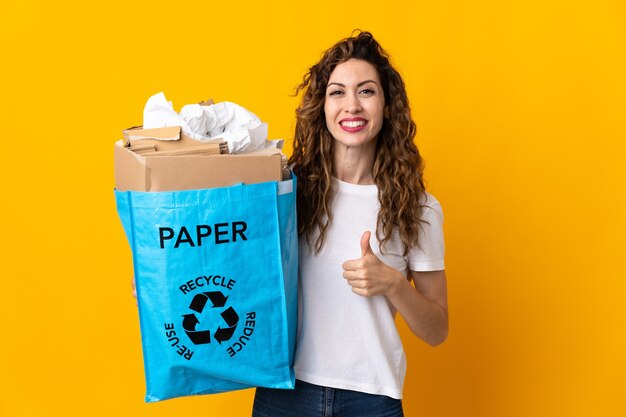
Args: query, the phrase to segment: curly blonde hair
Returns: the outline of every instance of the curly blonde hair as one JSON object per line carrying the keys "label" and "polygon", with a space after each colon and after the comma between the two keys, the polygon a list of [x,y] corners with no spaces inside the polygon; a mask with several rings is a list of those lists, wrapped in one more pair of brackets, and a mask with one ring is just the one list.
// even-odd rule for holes
{"label": "curly blonde hair", "polygon": [[[331,208],[333,193],[331,189],[334,139],[326,126],[324,108],[327,83],[336,66],[351,59],[360,59],[372,64],[378,71],[385,100],[385,109],[383,123],[377,142],[376,154],[372,174],[377,187],[380,206],[376,235],[382,251],[396,226],[407,254],[409,249],[418,245],[418,237],[425,191],[423,180],[423,161],[414,142],[416,126],[412,119],[404,82],[399,74],[390,64],[388,55],[369,32],[359,32],[351,37],[342,40],[326,51],[319,62],[308,70],[294,95],[304,92],[300,106],[296,110],[297,117],[294,140],[294,150],[290,160],[299,182],[297,196],[299,234],[305,236],[310,247],[318,254],[325,243],[327,230],[333,219]],[[319,232],[315,239],[315,231]]]}

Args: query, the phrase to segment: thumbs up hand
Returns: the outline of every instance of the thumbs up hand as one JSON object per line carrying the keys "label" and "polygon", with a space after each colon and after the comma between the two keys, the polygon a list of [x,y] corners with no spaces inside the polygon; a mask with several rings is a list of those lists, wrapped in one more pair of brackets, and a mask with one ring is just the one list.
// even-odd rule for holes
{"label": "thumbs up hand", "polygon": [[388,295],[398,287],[398,282],[404,278],[401,272],[383,263],[374,253],[371,247],[370,242],[371,232],[367,231],[362,235],[360,244],[362,256],[357,259],[349,260],[343,263],[342,268],[344,269],[343,276],[351,287],[353,292],[359,295],[365,296]]}

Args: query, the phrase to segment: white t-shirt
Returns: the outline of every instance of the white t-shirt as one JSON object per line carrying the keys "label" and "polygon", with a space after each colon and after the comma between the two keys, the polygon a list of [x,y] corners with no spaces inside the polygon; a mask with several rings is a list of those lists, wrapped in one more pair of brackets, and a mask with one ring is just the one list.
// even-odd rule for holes
{"label": "white t-shirt", "polygon": [[406,360],[401,341],[394,321],[395,311],[385,296],[365,297],[355,294],[343,276],[342,265],[345,261],[361,257],[360,240],[363,233],[368,230],[372,232],[370,243],[374,252],[383,262],[405,274],[409,271],[432,271],[444,269],[443,214],[438,201],[427,193],[423,218],[430,224],[423,224],[420,236],[420,248],[413,248],[407,256],[403,255],[404,247],[397,231],[386,245],[385,254],[381,254],[375,235],[379,207],[377,185],[356,185],[333,179],[333,187],[337,191],[332,203],[333,221],[327,232],[326,244],[318,255],[311,253],[304,237],[300,238],[300,301],[299,327],[294,366],[297,378],[313,384],[387,396],[401,399],[406,369]]}

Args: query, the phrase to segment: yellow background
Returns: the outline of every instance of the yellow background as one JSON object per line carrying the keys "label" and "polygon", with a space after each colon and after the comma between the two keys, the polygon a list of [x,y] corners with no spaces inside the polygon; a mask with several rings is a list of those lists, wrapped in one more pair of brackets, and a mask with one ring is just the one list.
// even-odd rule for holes
{"label": "yellow background", "polygon": [[409,361],[404,403],[407,416],[626,416],[626,269],[624,262],[626,227],[626,4],[622,1],[436,1],[284,2],[116,1],[98,3],[0,0],[2,156],[0,327],[0,416],[247,416],[251,407],[253,390],[143,404],[144,384],[136,307],[130,295],[131,258],[114,206],[112,146],[123,128],[141,123],[143,105],[149,96],[163,90],[176,108],[210,97],[240,103],[269,123],[270,137],[291,140],[297,99],[289,96],[304,74],[326,48],[358,27],[372,31],[391,55],[406,82],[419,131],[417,142],[426,160],[428,187],[444,205],[451,323],[449,341],[434,350],[413,337],[399,320]]}

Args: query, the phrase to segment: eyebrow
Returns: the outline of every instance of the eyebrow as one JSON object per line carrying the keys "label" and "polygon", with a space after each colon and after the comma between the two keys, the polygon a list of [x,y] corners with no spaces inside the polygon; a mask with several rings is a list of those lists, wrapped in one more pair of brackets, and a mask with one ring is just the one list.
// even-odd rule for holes
{"label": "eyebrow", "polygon": [[[378,84],[376,81],[372,80],[366,80],[357,84],[357,87],[359,87],[365,84],[370,83]],[[337,85],[341,87],[347,87],[344,84],[336,82],[332,82],[327,84],[327,88],[332,85]]]}

